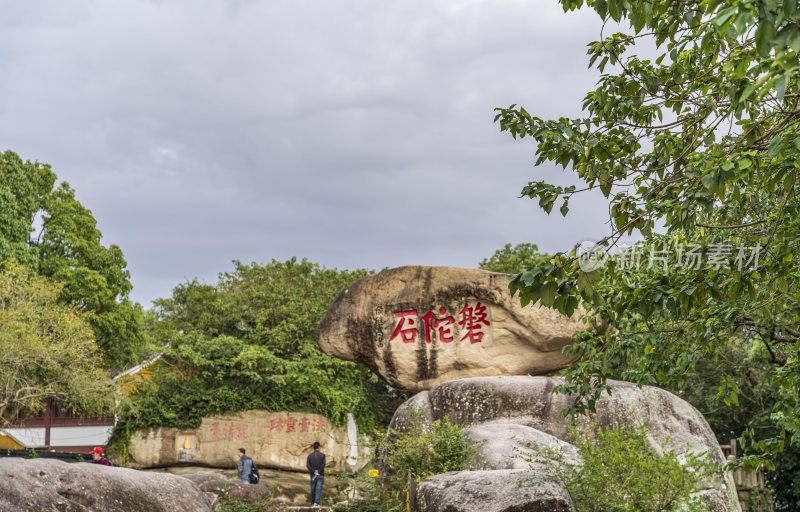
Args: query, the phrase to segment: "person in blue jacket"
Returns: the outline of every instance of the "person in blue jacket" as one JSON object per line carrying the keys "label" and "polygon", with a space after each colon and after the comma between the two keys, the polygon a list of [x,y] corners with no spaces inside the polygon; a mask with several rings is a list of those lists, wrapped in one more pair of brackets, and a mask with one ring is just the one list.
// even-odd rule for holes
{"label": "person in blue jacket", "polygon": [[247,456],[244,448],[238,448],[239,455],[238,468],[238,476],[243,484],[250,484],[250,477],[252,470],[253,466],[253,462],[251,458]]}

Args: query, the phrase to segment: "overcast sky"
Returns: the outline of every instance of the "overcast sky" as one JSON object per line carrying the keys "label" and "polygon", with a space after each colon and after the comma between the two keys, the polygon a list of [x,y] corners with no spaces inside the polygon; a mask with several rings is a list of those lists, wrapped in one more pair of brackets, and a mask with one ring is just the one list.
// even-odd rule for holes
{"label": "overcast sky", "polygon": [[529,180],[548,178],[563,184],[568,174],[550,165],[534,168],[534,144],[528,139],[516,142],[493,123],[493,108],[518,103],[540,117],[576,116],[584,94],[597,82],[596,72],[587,69],[586,44],[598,38],[601,23],[592,11],[564,14],[556,0],[174,0],[0,1],[0,150],[12,149],[23,158],[50,163],[58,176],[76,188],[78,199],[95,214],[106,244],[117,243],[126,255],[134,286],[132,297],[148,308],[152,299],[169,295],[175,285],[193,276],[213,284],[219,272],[229,270],[233,259],[262,262],[306,257],[327,267],[376,269],[411,264],[473,267],[506,243],[532,242],[549,251],[568,249],[576,243],[608,234],[607,205],[600,196],[581,196],[567,218],[542,213],[534,200],[517,198]]}

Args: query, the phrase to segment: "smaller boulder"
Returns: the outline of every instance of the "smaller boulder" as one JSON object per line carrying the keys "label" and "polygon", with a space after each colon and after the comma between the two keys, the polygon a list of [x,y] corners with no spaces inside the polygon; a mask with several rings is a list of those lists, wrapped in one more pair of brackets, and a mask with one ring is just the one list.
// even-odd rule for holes
{"label": "smaller boulder", "polygon": [[60,460],[40,459],[0,458],[0,511],[83,512],[93,511],[116,512],[211,512],[214,496],[204,492],[189,480],[179,476],[164,473],[144,472],[126,468],[105,466],[88,463],[68,463]]}
{"label": "smaller boulder", "polygon": [[222,475],[211,473],[188,473],[181,476],[193,482],[203,491],[212,493],[221,498],[242,500],[257,503],[266,501],[272,496],[273,490],[267,483],[261,482],[258,484],[243,484],[238,479],[226,478]]}
{"label": "smaller boulder", "polygon": [[417,488],[416,506],[419,512],[520,512],[574,512],[568,492],[557,479],[543,471],[529,470],[496,470],[492,471],[466,471],[450,472],[433,476],[422,481]]}
{"label": "smaller boulder", "polygon": [[[559,458],[559,464],[577,465],[581,463],[576,447],[551,435],[524,425],[505,423],[495,423],[470,426],[464,429],[464,437],[475,444],[476,452],[468,461],[466,469],[475,470],[530,469],[549,470],[550,461],[555,457]],[[558,452],[552,454],[547,452]]]}

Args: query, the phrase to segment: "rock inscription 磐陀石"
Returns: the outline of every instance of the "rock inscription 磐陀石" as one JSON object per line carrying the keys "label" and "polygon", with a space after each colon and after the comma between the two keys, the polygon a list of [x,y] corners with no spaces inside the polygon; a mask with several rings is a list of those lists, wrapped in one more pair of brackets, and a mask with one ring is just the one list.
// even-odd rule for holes
{"label": "rock inscription \u78d0\u9640\u77f3", "polygon": [[328,309],[318,328],[318,344],[327,355],[347,360],[364,362],[393,386],[412,391],[428,389],[440,383],[459,378],[524,374],[539,375],[567,367],[573,360],[561,350],[574,342],[575,331],[600,328],[592,323],[582,321],[583,311],[578,311],[571,317],[537,305],[520,306],[519,297],[512,297],[508,287],[509,275],[481,270],[441,267],[406,266],[388,270],[362,278],[343,290]]}

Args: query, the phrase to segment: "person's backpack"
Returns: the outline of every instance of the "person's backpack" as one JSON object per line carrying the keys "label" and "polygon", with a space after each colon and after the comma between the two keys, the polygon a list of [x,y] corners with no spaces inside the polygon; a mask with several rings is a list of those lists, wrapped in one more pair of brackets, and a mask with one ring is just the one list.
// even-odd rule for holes
{"label": "person's backpack", "polygon": [[251,472],[249,478],[249,482],[252,484],[256,484],[258,483],[260,478],[259,471],[255,462],[251,460],[252,467]]}

